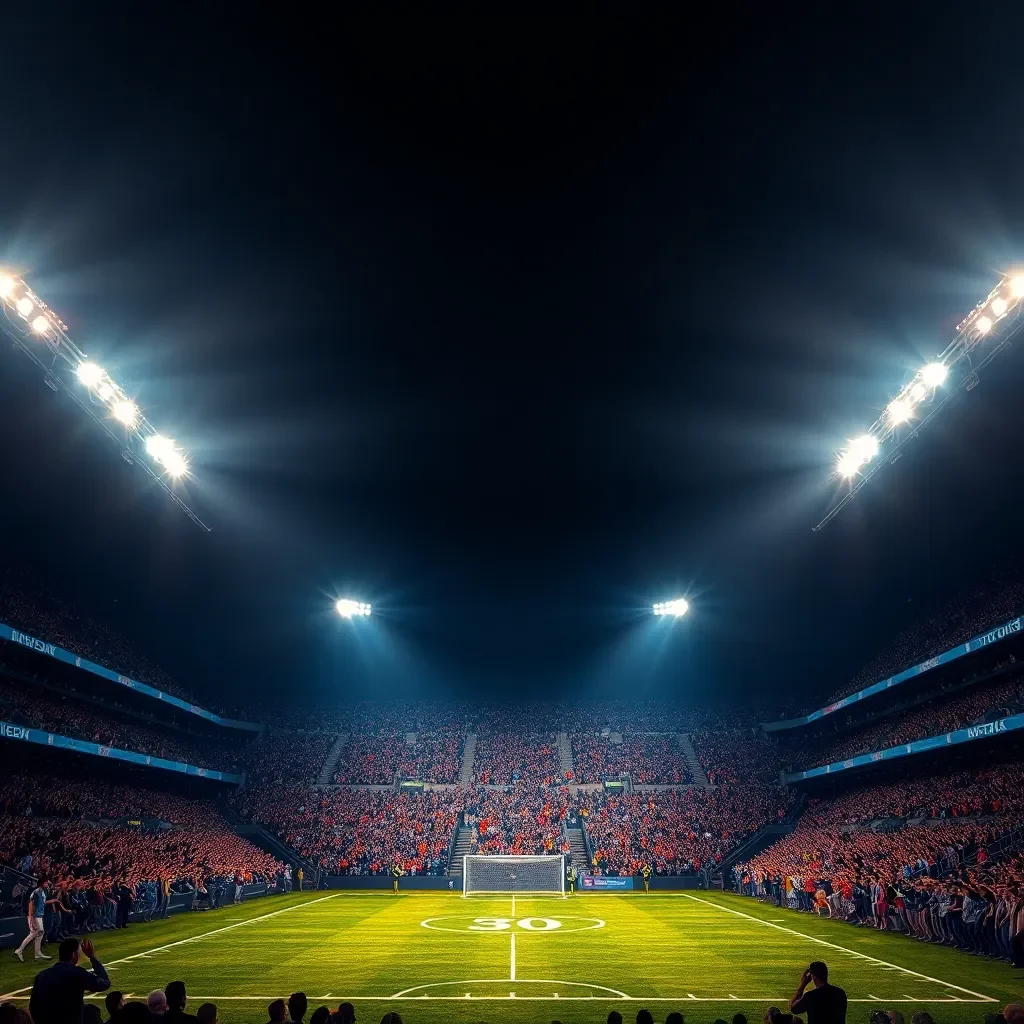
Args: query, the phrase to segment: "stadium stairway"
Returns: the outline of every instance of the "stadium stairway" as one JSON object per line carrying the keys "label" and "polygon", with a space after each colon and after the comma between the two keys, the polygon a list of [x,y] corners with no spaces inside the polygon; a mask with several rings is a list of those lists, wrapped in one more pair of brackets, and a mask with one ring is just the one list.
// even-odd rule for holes
{"label": "stadium stairway", "polygon": [[574,764],[572,754],[571,744],[567,732],[558,732],[557,744],[560,767],[563,779],[574,777]]}
{"label": "stadium stairway", "polygon": [[473,829],[464,825],[459,825],[449,865],[448,875],[461,881],[463,873],[463,857],[470,853],[473,835]]}
{"label": "stadium stairway", "polygon": [[691,742],[688,733],[679,733],[677,737],[690,773],[696,785],[710,788],[710,781]]}
{"label": "stadium stairway", "polygon": [[[473,771],[475,756],[475,749],[477,741],[477,733],[468,733],[465,738],[462,761],[459,778],[460,785],[465,786],[471,785],[473,781]],[[461,859],[459,862],[459,869],[461,874]]]}
{"label": "stadium stairway", "polygon": [[578,828],[567,827],[565,831],[569,843],[572,862],[580,871],[590,867],[590,860],[587,854],[586,846],[582,829]]}
{"label": "stadium stairway", "polygon": [[317,780],[317,786],[329,786],[334,776],[334,772],[343,748],[350,738],[349,734],[341,733],[337,738],[322,765]]}

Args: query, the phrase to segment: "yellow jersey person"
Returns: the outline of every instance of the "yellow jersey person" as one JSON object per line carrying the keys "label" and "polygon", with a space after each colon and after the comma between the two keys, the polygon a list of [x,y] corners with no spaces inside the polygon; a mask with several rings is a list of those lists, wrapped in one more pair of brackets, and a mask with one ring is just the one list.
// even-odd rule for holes
{"label": "yellow jersey person", "polygon": [[570,864],[567,873],[567,879],[569,886],[570,895],[575,893],[575,887],[578,877],[578,872],[574,865]]}
{"label": "yellow jersey person", "polygon": [[645,863],[641,869],[641,873],[643,880],[644,891],[649,894],[649,880],[652,873],[650,866]]}
{"label": "yellow jersey person", "polygon": [[297,884],[297,889],[301,892],[304,873],[301,865],[297,870],[296,874]]}
{"label": "yellow jersey person", "polygon": [[403,873],[401,866],[396,862],[391,871],[391,874],[393,882],[393,893],[397,894],[399,890],[399,879]]}

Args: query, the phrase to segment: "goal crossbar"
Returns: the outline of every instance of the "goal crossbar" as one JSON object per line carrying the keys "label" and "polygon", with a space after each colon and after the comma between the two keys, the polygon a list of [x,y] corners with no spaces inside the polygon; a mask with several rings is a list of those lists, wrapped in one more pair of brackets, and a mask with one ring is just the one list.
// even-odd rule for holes
{"label": "goal crossbar", "polygon": [[564,855],[554,855],[465,855],[463,859],[463,895],[500,893],[565,895],[565,866]]}

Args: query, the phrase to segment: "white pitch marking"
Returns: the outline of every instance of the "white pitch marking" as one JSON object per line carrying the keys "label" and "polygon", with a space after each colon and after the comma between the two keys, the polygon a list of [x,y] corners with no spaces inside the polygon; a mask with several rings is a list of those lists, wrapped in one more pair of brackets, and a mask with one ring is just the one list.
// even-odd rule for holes
{"label": "white pitch marking", "polygon": [[868,995],[870,1000],[877,1001],[882,1001],[880,998],[869,993]]}
{"label": "white pitch marking", "polygon": [[510,981],[516,981],[516,951],[515,932],[512,932],[510,937],[511,939],[511,952],[510,975]]}
{"label": "white pitch marking", "polygon": [[687,993],[687,997],[692,1000],[696,1000],[698,998],[692,993]]}
{"label": "white pitch marking", "polygon": [[902,972],[967,994],[983,1002],[998,1002],[997,998],[987,996],[948,982],[879,959],[834,943],[771,922],[686,893],[679,893],[683,897],[758,923],[840,951],[883,967],[890,967]]}
{"label": "white pitch marking", "polygon": [[[849,1003],[872,1003],[879,1001],[894,1003],[982,1003],[991,1001],[990,996],[983,999],[966,999],[957,997],[937,998],[920,997],[910,998],[889,998],[882,1000],[870,998],[848,998]],[[223,1001],[272,1001],[280,995],[206,995],[192,997],[198,1000],[214,1002]],[[347,1001],[386,1001],[422,999],[422,996],[397,994],[390,996],[362,995],[347,995]],[[632,996],[611,990],[617,998],[634,1002],[638,1000],[646,1002],[663,1003],[677,1002],[684,997]],[[454,996],[430,996],[436,1001],[451,1001],[466,998],[482,1001],[498,1001],[507,1000],[508,996],[473,996],[468,992],[464,997]],[[741,1001],[776,1004],[783,1002],[790,997],[743,996]],[[537,984],[569,984],[582,986],[584,983],[553,982],[540,979],[517,979],[526,983]],[[521,1001],[553,1001],[554,995],[517,997]],[[594,1001],[595,995],[558,997],[564,1001]],[[711,1002],[722,1002],[724,997],[717,996],[699,997],[693,996],[694,1001]],[[88,994],[85,999],[98,1000],[105,998],[105,994]],[[480,979],[493,984],[503,984],[509,979]],[[24,1001],[28,996],[17,996],[17,1000]]]}
{"label": "white pitch marking", "polygon": [[516,916],[516,898],[514,894],[512,896],[512,908],[511,915],[514,920]]}

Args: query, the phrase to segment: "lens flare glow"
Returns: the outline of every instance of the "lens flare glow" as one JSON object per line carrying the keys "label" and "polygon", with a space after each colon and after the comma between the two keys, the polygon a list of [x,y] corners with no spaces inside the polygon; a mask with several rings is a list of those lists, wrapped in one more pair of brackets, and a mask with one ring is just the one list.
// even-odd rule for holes
{"label": "lens flare glow", "polygon": [[673,600],[653,604],[653,613],[657,616],[672,616],[677,618],[686,615],[689,609],[689,602],[684,598],[681,597]]}
{"label": "lens flare glow", "polygon": [[921,372],[922,379],[927,386],[934,388],[943,384],[946,379],[948,372],[947,367],[941,363],[932,363],[924,367]]}
{"label": "lens flare glow", "polygon": [[23,296],[16,304],[16,309],[20,315],[27,319],[35,307],[33,303],[27,296]]}
{"label": "lens flare glow", "polygon": [[1006,299],[1001,296],[997,296],[990,305],[990,307],[993,313],[997,318],[1002,316],[1007,311],[1008,303]]}
{"label": "lens flare glow", "polygon": [[132,401],[125,399],[115,404],[113,411],[113,416],[128,427],[134,427],[138,420],[138,408]]}
{"label": "lens flare glow", "polygon": [[986,334],[991,330],[993,323],[989,317],[982,315],[974,323],[980,334]]}
{"label": "lens flare glow", "polygon": [[103,380],[104,374],[103,369],[96,364],[91,362],[84,362],[78,365],[76,373],[80,382],[86,387],[91,388],[95,387]]}
{"label": "lens flare glow", "polygon": [[7,274],[0,276],[0,298],[10,298],[14,291],[16,284],[15,280]]}
{"label": "lens flare glow", "polygon": [[31,327],[34,333],[41,335],[48,333],[50,326],[49,320],[44,315],[38,315],[32,322]]}
{"label": "lens flare glow", "polygon": [[890,421],[895,425],[903,423],[909,420],[912,414],[912,406],[908,401],[901,399],[896,399],[890,403],[888,410]]}

